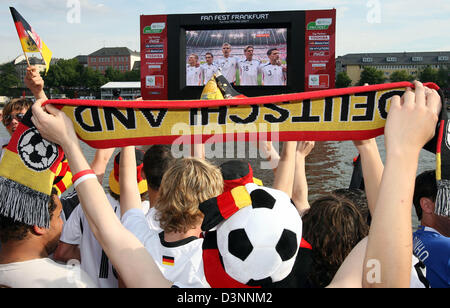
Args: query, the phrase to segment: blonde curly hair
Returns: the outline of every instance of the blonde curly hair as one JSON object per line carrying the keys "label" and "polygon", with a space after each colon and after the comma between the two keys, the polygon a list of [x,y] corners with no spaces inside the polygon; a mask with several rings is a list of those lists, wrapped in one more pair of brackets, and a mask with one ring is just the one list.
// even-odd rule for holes
{"label": "blonde curly hair", "polygon": [[196,158],[183,158],[177,160],[165,173],[162,180],[159,191],[159,198],[155,207],[157,211],[157,219],[159,220],[161,228],[166,232],[177,232],[184,233],[191,229],[195,228],[203,219],[203,214],[198,207],[200,203],[217,196],[223,192],[223,178],[219,168],[208,161]]}

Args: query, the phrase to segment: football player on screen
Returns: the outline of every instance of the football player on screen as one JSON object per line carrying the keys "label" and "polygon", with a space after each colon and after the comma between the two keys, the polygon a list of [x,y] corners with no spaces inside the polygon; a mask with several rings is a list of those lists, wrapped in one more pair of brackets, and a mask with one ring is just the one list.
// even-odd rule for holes
{"label": "football player on screen", "polygon": [[188,64],[186,68],[186,85],[189,86],[198,86],[202,85],[202,70],[199,64],[198,63],[198,55],[194,53],[189,56],[188,60]]}
{"label": "football player on screen", "polygon": [[252,45],[249,45],[244,48],[244,54],[246,59],[239,62],[240,85],[258,85],[258,76],[261,72],[261,63],[257,60],[253,60],[254,48]]}
{"label": "football player on screen", "polygon": [[221,58],[217,61],[218,65],[221,69],[222,73],[229,82],[233,85],[235,84],[236,80],[236,72],[238,68],[238,64],[239,60],[237,57],[231,56],[231,45],[228,43],[223,43],[222,48],[223,58]]}
{"label": "football player on screen", "polygon": [[286,85],[286,68],[282,66],[280,61],[279,50],[276,48],[272,48],[267,51],[267,55],[269,59],[269,63],[265,65],[261,68],[262,72],[262,84],[266,86],[269,85],[273,85],[277,86],[282,85]]}

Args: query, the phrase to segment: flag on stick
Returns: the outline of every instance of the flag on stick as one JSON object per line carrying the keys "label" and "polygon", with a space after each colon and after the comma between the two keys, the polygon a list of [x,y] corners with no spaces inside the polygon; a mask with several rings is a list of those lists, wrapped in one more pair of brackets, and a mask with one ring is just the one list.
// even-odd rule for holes
{"label": "flag on stick", "polygon": [[46,66],[46,74],[49,68],[52,55],[52,53],[50,50],[37,34],[25,20],[18,12],[14,7],[10,7],[10,9],[16,28],[22,47],[24,53],[26,58],[29,66],[28,59],[26,53],[29,52],[40,52]]}

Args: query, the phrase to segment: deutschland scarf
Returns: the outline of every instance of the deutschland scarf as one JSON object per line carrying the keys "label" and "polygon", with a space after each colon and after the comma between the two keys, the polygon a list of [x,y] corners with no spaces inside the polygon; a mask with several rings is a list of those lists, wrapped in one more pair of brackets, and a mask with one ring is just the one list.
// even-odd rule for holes
{"label": "deutschland scarf", "polygon": [[[318,141],[336,141],[369,139],[383,134],[391,96],[402,95],[407,87],[413,87],[412,83],[404,82],[300,93],[248,98],[238,94],[221,75],[208,83],[203,92],[201,100],[167,101],[109,101],[87,100],[49,100],[46,104],[52,104],[64,112],[73,122],[79,138],[94,148],[121,147],[131,145],[170,144],[174,142],[189,143],[200,142],[207,143],[252,140],[258,139],[285,141],[313,140]],[[4,193],[5,189],[9,191],[11,181],[19,183],[35,191],[42,192],[41,186],[46,186],[46,195],[51,188],[47,183],[52,182],[63,155],[60,148],[44,143],[46,151],[44,155],[42,144],[36,143],[34,153],[44,156],[42,165],[30,167],[25,158],[16,156],[26,145],[20,140],[28,140],[27,130],[32,128],[32,122],[24,119],[23,128],[17,130],[8,147],[14,164],[7,163],[10,159],[5,156],[0,165],[0,214],[33,224],[37,222],[48,224],[48,213],[45,220],[26,218],[22,206],[11,205],[10,195],[17,201],[16,193]],[[443,107],[436,135],[424,148],[436,154],[436,173],[439,190],[436,203],[436,211],[439,215],[450,216],[450,189],[450,132],[445,105]],[[49,171],[50,178],[45,181],[36,180],[35,174],[44,174]],[[439,90],[435,84],[429,83],[425,86]],[[33,208],[27,200],[19,203]]]}
{"label": "deutschland scarf", "polygon": [[[218,76],[215,85],[207,84],[201,100],[167,101],[97,101],[75,100],[52,100],[47,102],[54,104],[70,117],[80,138],[94,148],[122,147],[131,144],[137,145],[183,143],[207,143],[258,140],[297,141],[302,140],[329,141],[358,140],[373,138],[383,134],[391,98],[395,95],[402,95],[407,87],[413,88],[413,83],[405,82],[299,93],[248,98],[236,92],[222,76]],[[442,110],[434,139],[423,148],[436,154],[436,175],[438,190],[435,213],[444,216],[450,216],[450,129],[445,103]],[[442,92],[435,83],[425,83],[428,87],[438,90],[444,103]],[[215,88],[219,87],[223,95],[217,95]]]}

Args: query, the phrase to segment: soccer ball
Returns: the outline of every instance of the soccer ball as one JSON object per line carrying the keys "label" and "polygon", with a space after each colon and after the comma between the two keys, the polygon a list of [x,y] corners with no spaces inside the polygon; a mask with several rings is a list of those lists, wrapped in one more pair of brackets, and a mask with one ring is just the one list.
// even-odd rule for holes
{"label": "soccer ball", "polygon": [[58,150],[56,145],[45,140],[39,133],[36,128],[31,128],[24,132],[19,139],[18,146],[18,153],[25,165],[30,168],[37,171],[42,171],[47,169],[51,167],[58,157]]}
{"label": "soccer ball", "polygon": [[218,226],[217,231],[217,243],[222,259],[225,270],[230,277],[244,284],[256,285],[261,281],[275,282],[283,280],[289,275],[294,265],[302,237],[302,222],[297,210],[285,193],[274,189],[258,186],[252,183],[245,185],[253,205],[242,208]]}

